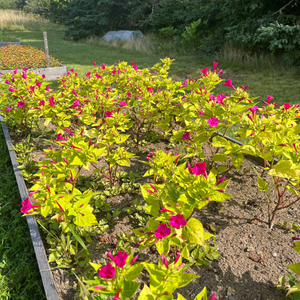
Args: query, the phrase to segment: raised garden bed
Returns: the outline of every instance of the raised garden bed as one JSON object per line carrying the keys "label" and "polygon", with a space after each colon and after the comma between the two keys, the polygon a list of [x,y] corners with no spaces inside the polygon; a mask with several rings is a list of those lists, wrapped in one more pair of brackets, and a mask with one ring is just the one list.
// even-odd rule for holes
{"label": "raised garden bed", "polygon": [[17,40],[15,41],[0,41],[0,47],[4,47],[10,45],[20,45],[22,44],[21,41]]}
{"label": "raised garden bed", "polygon": [[[31,71],[38,75],[45,75],[45,79],[48,80],[56,80],[60,77],[62,77],[68,73],[68,67],[63,65],[59,67],[42,68],[34,69],[30,69],[30,71]],[[11,73],[15,72],[12,70],[0,70],[0,78],[5,74],[9,72]],[[17,69],[17,73],[21,73],[24,72],[23,69]],[[1,74],[2,72],[2,76]]]}
{"label": "raised garden bed", "polygon": [[[139,261],[150,261],[156,265],[160,261],[158,251],[163,239],[158,238],[157,242],[138,252],[138,247],[142,241],[138,238],[138,234],[145,232],[151,236],[156,229],[139,230],[135,228],[144,228],[146,222],[151,216],[153,208],[146,213],[155,194],[162,191],[160,201],[168,201],[169,197],[174,197],[170,191],[177,188],[179,184],[172,184],[172,178],[168,171],[168,165],[176,161],[172,168],[177,170],[176,164],[183,167],[179,174],[185,178],[180,184],[184,186],[184,182],[188,183],[187,190],[194,181],[200,184],[203,180],[209,184],[208,176],[213,179],[213,175],[208,170],[218,170],[222,175],[218,176],[216,182],[210,183],[211,195],[204,194],[194,195],[198,188],[190,189],[191,197],[182,190],[180,194],[175,194],[176,202],[173,206],[165,204],[159,206],[162,225],[166,217],[166,212],[175,215],[173,211],[188,201],[189,197],[201,201],[211,201],[205,203],[205,209],[193,210],[193,219],[187,219],[191,227],[191,220],[200,220],[208,233],[216,232],[216,247],[212,236],[205,244],[206,250],[202,252],[201,248],[193,248],[190,244],[191,258],[186,258],[185,250],[181,250],[188,273],[200,276],[188,285],[176,291],[183,295],[188,300],[192,300],[206,286],[210,294],[217,293],[216,299],[245,300],[261,299],[272,300],[282,300],[287,292],[278,290],[274,286],[280,277],[289,271],[285,266],[300,261],[292,248],[292,237],[296,235],[290,230],[289,225],[298,221],[299,202],[285,210],[278,211],[273,229],[269,229],[268,201],[265,200],[261,191],[268,185],[271,196],[275,199],[276,189],[272,188],[272,178],[268,173],[263,171],[256,158],[262,154],[264,164],[270,164],[265,151],[256,152],[256,157],[247,156],[247,160],[241,161],[241,152],[236,152],[235,145],[226,144],[228,140],[237,142],[229,138],[223,139],[218,134],[219,120],[214,117],[220,107],[229,108],[231,98],[219,97],[215,108],[212,104],[211,109],[216,109],[213,113],[206,107],[210,102],[205,99],[202,103],[203,110],[198,111],[192,122],[188,123],[184,127],[180,121],[180,117],[175,121],[164,123],[164,118],[160,119],[162,111],[157,113],[155,122],[159,126],[147,127],[141,131],[137,131],[125,127],[130,121],[125,119],[131,117],[134,124],[139,124],[142,117],[146,118],[155,113],[155,106],[139,111],[143,102],[156,96],[153,92],[155,85],[150,87],[147,83],[142,87],[144,79],[139,77],[143,73],[138,71],[138,67],[129,67],[121,64],[117,67],[113,66],[106,70],[107,66],[96,68],[87,76],[88,80],[78,78],[74,73],[64,78],[64,85],[71,84],[69,90],[62,85],[59,92],[49,97],[49,91],[45,92],[45,101],[39,93],[39,105],[49,108],[36,125],[38,130],[32,131],[30,137],[25,138],[23,129],[31,130],[30,121],[33,111],[37,106],[36,100],[30,100],[32,91],[28,91],[29,95],[28,102],[6,102],[4,107],[6,116],[15,110],[25,113],[27,108],[29,118],[24,124],[24,128],[19,128],[11,132],[13,143],[19,154],[22,168],[28,182],[29,190],[34,183],[30,200],[38,205],[33,209],[39,209],[40,205],[49,198],[56,197],[54,187],[59,190],[58,179],[53,180],[56,176],[65,182],[72,183],[69,194],[73,193],[75,185],[79,192],[75,191],[79,195],[89,189],[95,192],[101,192],[101,196],[93,198],[90,203],[96,220],[95,231],[87,233],[81,228],[88,211],[77,213],[77,231],[88,245],[91,262],[95,264],[105,264],[104,259],[108,262],[107,253],[112,252],[117,249],[123,251],[130,250],[138,253]],[[75,291],[83,283],[91,286],[95,285],[84,280],[93,278],[90,270],[86,271],[89,261],[75,255],[84,250],[79,246],[74,253],[65,257],[57,249],[62,246],[46,231],[41,234],[43,239],[52,245],[45,250],[50,254],[51,267],[62,266],[52,272],[59,299],[70,300],[76,298]],[[57,235],[62,234],[66,238],[57,227],[64,224],[69,215],[65,213],[69,209],[66,203],[60,203],[64,190],[60,190],[53,207],[57,216],[51,215],[53,220],[41,218],[42,224]],[[137,101],[135,106],[131,99],[135,89],[122,91],[112,94],[112,88],[116,88],[117,84],[121,84],[113,77],[131,70],[130,79],[136,76],[138,80],[132,82],[139,84],[139,90],[143,89],[144,100]],[[109,151],[118,151],[118,149],[128,150],[125,155],[124,161],[114,165],[122,169],[115,178],[116,182],[112,185],[113,177],[113,170],[110,166],[106,173],[100,174],[110,164],[108,159]],[[90,120],[97,116],[92,114],[83,118],[83,113],[88,113],[81,107],[88,107],[90,101],[94,101],[92,107],[97,106],[99,110],[99,130]],[[187,110],[186,99],[192,95],[188,95],[175,101],[167,116],[171,115],[181,100],[184,104],[177,112],[179,116],[183,112],[182,118],[186,120]],[[197,150],[197,144],[194,140],[199,142],[200,138],[206,142],[201,144],[198,150],[205,154],[206,165],[199,162],[199,155],[182,158],[191,150]],[[72,125],[67,123],[68,118],[61,123],[55,110],[52,114],[52,109],[59,109],[73,115]],[[97,161],[92,160],[92,165],[82,170],[82,161],[89,158],[97,150]],[[186,243],[187,239],[186,231],[190,233],[191,240],[195,241],[193,234],[200,230],[187,231],[182,230],[179,237]],[[171,265],[177,247],[172,246],[166,254]],[[253,121],[258,108],[251,103],[249,110],[254,115],[249,115],[249,119]],[[148,284],[147,273],[144,269],[138,283]],[[194,124],[197,120],[202,120],[204,125],[200,131],[193,128]],[[253,149],[250,144],[243,148],[244,155],[249,155]],[[17,93],[18,84],[13,85],[8,81],[11,93]],[[171,125],[174,135],[166,134],[161,127],[165,128]],[[112,82],[103,88],[102,76],[107,79],[111,77]],[[113,136],[118,143],[112,146],[106,141]],[[123,129],[120,135],[115,131],[117,121]],[[240,122],[244,122],[242,128],[248,128],[247,119],[240,118]],[[149,162],[150,167],[159,170],[149,173],[149,166],[141,161]],[[82,277],[79,286],[73,272]],[[101,156],[106,147],[100,149],[99,144],[107,146],[107,153]],[[87,158],[82,155],[87,146],[89,150]],[[260,190],[257,186],[257,174],[260,174]],[[231,180],[226,188],[223,176]],[[233,153],[237,154],[230,161],[226,158]],[[95,87],[101,89],[101,99],[97,99],[99,94]],[[274,159],[270,167],[277,171]],[[121,151],[114,159],[118,160],[123,155]],[[130,159],[130,167],[127,160],[132,153],[136,155]],[[74,165],[75,171],[69,171],[69,165]],[[146,172],[155,177],[142,177]],[[19,116],[12,113],[10,121]],[[50,173],[58,167],[59,174]],[[206,119],[202,117],[209,113],[213,115]],[[161,162],[164,167],[160,170],[157,165]],[[41,123],[50,124],[47,130]],[[37,173],[33,182],[31,173]],[[183,201],[178,200],[181,195],[185,195]],[[285,105],[285,110],[295,109]],[[219,112],[219,119],[226,115]],[[137,290],[140,295],[143,286]],[[82,121],[83,128],[77,123]],[[184,165],[185,161],[193,166]],[[231,194],[232,198],[228,199],[227,194]],[[241,91],[245,98],[249,96]],[[188,86],[188,81],[181,86]],[[187,94],[192,87],[187,87]],[[160,98],[156,105],[161,105]],[[73,85],[80,80],[81,84]],[[24,155],[31,158],[25,160]],[[138,188],[142,184],[142,192]],[[180,88],[174,95],[181,92]],[[19,83],[23,84],[21,76]],[[4,96],[10,98],[10,93]],[[111,136],[109,130],[114,130]],[[279,147],[289,147],[285,144]],[[228,105],[221,104],[222,100]],[[292,195],[287,191],[286,196]],[[34,109],[30,109],[31,102]],[[238,101],[242,95],[237,96]],[[226,199],[223,203],[218,201]],[[215,249],[220,255],[219,259]],[[172,155],[165,152],[171,151]],[[66,174],[62,179],[61,174]],[[144,198],[148,205],[145,206]],[[67,238],[72,238],[71,233]],[[169,238],[167,233],[164,238]],[[157,95],[161,95],[159,89]],[[264,123],[268,118],[264,117]],[[291,148],[285,148],[287,152]],[[282,159],[278,164],[282,165]],[[45,187],[45,179],[48,183]],[[132,229],[136,236],[132,235]],[[157,68],[164,74],[162,69]],[[164,190],[166,185],[169,189]],[[282,109],[276,112],[281,113]],[[114,295],[119,291],[115,290]],[[169,155],[166,159],[164,155]],[[246,115],[248,111],[246,106]]]}

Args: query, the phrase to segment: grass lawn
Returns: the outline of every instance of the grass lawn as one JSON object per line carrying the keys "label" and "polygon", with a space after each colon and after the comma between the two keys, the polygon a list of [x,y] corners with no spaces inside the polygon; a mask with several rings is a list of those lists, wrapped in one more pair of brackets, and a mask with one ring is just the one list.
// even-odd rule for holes
{"label": "grass lawn", "polygon": [[21,216],[20,211],[21,201],[19,193],[4,136],[1,127],[0,134],[0,225],[0,300],[9,299],[20,300],[37,299],[41,300],[45,299],[44,291],[31,240],[27,223],[25,218]]}
{"label": "grass lawn", "polygon": [[[273,66],[265,67],[262,65],[255,66],[241,63],[237,64],[233,64],[221,58],[218,66],[224,70],[223,79],[231,78],[234,86],[249,85],[248,92],[253,96],[260,96],[260,100],[266,99],[267,95],[273,96],[275,102],[281,105],[286,102],[294,104],[300,103],[300,82],[299,69],[289,66]],[[163,55],[157,55],[134,52],[128,50],[88,43],[82,41],[76,42],[64,39],[63,31],[48,31],[48,41],[50,54],[56,58],[71,69],[73,68],[80,76],[84,76],[93,66],[92,62],[97,62],[98,65],[105,63],[109,65],[120,60],[129,62],[133,61],[138,64],[140,68],[150,67],[159,62]],[[170,74],[175,80],[184,80],[188,78],[196,78],[201,74],[200,70],[206,67],[211,68],[213,61],[218,59],[212,57],[208,58],[203,58],[195,56],[184,56],[176,58],[171,67]],[[21,31],[17,32],[10,32],[10,35],[19,39],[25,44],[34,46],[38,48],[43,48],[43,35],[41,31]],[[229,88],[220,83],[215,93],[228,93]]]}

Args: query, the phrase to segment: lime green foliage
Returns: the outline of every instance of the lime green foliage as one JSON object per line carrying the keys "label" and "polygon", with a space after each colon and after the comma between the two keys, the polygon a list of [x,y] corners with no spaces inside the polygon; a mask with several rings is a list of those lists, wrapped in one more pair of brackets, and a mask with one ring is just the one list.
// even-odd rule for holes
{"label": "lime green foliage", "polygon": [[[295,300],[299,300],[300,298],[300,282],[296,280],[292,274],[288,273],[287,272],[287,276],[288,276],[290,280],[289,281],[290,286],[287,296],[289,296],[289,299]],[[286,265],[288,266],[285,266],[298,275],[300,275],[300,263],[296,263],[298,264]],[[286,278],[284,277],[282,277],[278,280],[280,280],[280,285],[277,286],[278,289],[285,289]],[[299,253],[300,253],[300,242],[295,242],[294,246],[294,250]]]}
{"label": "lime green foliage", "polygon": [[39,273],[26,219],[21,217],[19,213],[20,204],[21,202],[17,185],[15,180],[14,175],[2,130],[0,136],[1,141],[0,146],[1,159],[0,164],[1,173],[0,176],[1,187],[0,192],[0,237],[1,241],[0,254],[0,299],[14,299],[18,300],[31,299],[46,299],[44,293],[42,282]]}

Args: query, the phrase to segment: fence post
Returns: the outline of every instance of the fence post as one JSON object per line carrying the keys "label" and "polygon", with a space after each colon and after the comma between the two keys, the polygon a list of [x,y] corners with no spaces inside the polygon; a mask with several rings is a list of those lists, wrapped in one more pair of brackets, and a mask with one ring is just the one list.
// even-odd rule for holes
{"label": "fence post", "polygon": [[47,32],[43,32],[44,41],[45,51],[46,57],[47,67],[50,68],[49,52],[48,45],[47,36]]}

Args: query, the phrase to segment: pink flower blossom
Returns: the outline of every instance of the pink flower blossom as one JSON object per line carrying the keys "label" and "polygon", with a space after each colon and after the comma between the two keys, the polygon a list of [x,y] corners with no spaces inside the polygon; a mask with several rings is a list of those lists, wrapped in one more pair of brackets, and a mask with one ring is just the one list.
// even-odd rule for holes
{"label": "pink flower blossom", "polygon": [[179,250],[178,249],[176,253],[177,255],[177,256],[174,262],[174,264],[176,264],[180,258],[181,256],[181,254]]}
{"label": "pink flower blossom", "polygon": [[114,297],[113,300],[118,300],[121,298],[119,298],[121,290],[121,289],[120,287],[117,293]]}
{"label": "pink flower blossom", "polygon": [[216,102],[218,103],[226,106],[226,104],[222,101],[227,97],[223,94],[219,94],[221,95],[217,95],[217,101]]}
{"label": "pink flower blossom", "polygon": [[93,62],[93,64],[96,68],[96,62]]}
{"label": "pink flower blossom", "polygon": [[129,255],[125,252],[118,251],[117,256],[113,256],[111,252],[108,252],[108,256],[119,268],[123,268],[125,266],[126,262],[127,259]]}
{"label": "pink flower blossom", "polygon": [[213,73],[217,67],[218,63],[219,62],[213,62]]}
{"label": "pink flower blossom", "polygon": [[17,105],[19,108],[23,108],[25,105],[25,101],[19,101]]}
{"label": "pink flower blossom", "polygon": [[7,81],[6,79],[5,84],[8,84],[9,86],[10,83],[8,79]]}
{"label": "pink flower blossom", "polygon": [[215,293],[208,299],[211,300],[215,300],[216,297],[216,293]]}
{"label": "pink flower blossom", "polygon": [[55,98],[51,97],[47,100],[49,101],[49,106],[54,106],[54,99]]}
{"label": "pink flower blossom", "polygon": [[131,97],[132,95],[129,91],[126,95],[127,97]]}
{"label": "pink flower blossom", "polygon": [[42,77],[44,79],[47,77],[43,74]]}
{"label": "pink flower blossom", "polygon": [[30,86],[29,88],[31,92],[34,92],[35,88],[34,86]]}
{"label": "pink flower blossom", "polygon": [[72,92],[75,96],[77,96],[77,92],[73,89]]}
{"label": "pink flower blossom", "polygon": [[22,74],[22,76],[25,80],[27,78],[27,74],[23,73],[25,74]]}
{"label": "pink flower blossom", "polygon": [[43,100],[42,100],[38,103],[42,106],[46,105],[45,104],[45,101]]}
{"label": "pink flower blossom", "polygon": [[113,264],[109,263],[105,266],[101,267],[98,271],[99,276],[106,279],[112,279],[115,275],[115,268],[111,265]]}
{"label": "pink flower blossom", "polygon": [[192,173],[195,174],[196,174],[196,176],[202,175],[206,178],[207,178],[206,165],[206,164],[204,161],[203,163],[199,162],[200,163],[195,163],[194,169],[193,167],[192,169]]}
{"label": "pink flower blossom", "polygon": [[138,68],[138,65],[136,65],[133,67],[137,72]]}
{"label": "pink flower blossom", "polygon": [[133,256],[132,262],[131,260],[130,265],[133,265],[137,259],[138,258],[137,254],[134,258]]}
{"label": "pink flower blossom", "polygon": [[29,199],[30,198],[26,198],[26,199],[22,201],[22,205],[21,212],[23,214],[30,214],[32,213],[28,213],[28,211],[37,207],[41,207],[40,206],[36,206],[32,205]]}
{"label": "pink flower blossom", "polygon": [[25,72],[29,69],[25,67],[26,68],[23,68],[24,73]]}
{"label": "pink flower blossom", "polygon": [[163,223],[164,224],[159,225],[154,233],[154,235],[155,235],[157,239],[161,239],[169,235],[170,235],[171,231],[171,229],[167,227],[167,225]]}
{"label": "pink flower blossom", "polygon": [[173,214],[174,212],[169,210],[164,207],[163,207],[158,211],[161,212],[168,212]]}
{"label": "pink flower blossom", "polygon": [[288,103],[284,103],[284,109],[287,110],[292,107],[291,106],[289,103]]}
{"label": "pink flower blossom", "polygon": [[57,200],[56,203],[57,203],[59,207],[61,212],[63,212],[64,211],[62,207],[58,202]]}
{"label": "pink flower blossom", "polygon": [[205,77],[207,74],[208,68],[204,68],[206,69],[201,70],[201,72]]}
{"label": "pink flower blossom", "polygon": [[6,110],[7,112],[12,110],[12,108],[6,107]]}
{"label": "pink flower blossom", "polygon": [[129,105],[124,101],[120,101],[120,105],[123,107]]}
{"label": "pink flower blossom", "polygon": [[219,120],[213,116],[212,117],[208,119],[208,125],[211,127],[217,127],[219,123]]}
{"label": "pink flower blossom", "polygon": [[13,87],[9,87],[9,92],[14,92],[14,91]]}
{"label": "pink flower blossom", "polygon": [[190,140],[190,133],[188,132],[184,134],[183,135],[182,140]]}
{"label": "pink flower blossom", "polygon": [[229,78],[224,84],[224,85],[232,88],[236,90],[233,86],[232,84],[232,80]]}
{"label": "pink flower blossom", "polygon": [[216,184],[216,186],[220,184],[225,181],[225,177],[221,178]]}
{"label": "pink flower blossom", "polygon": [[177,214],[179,215],[172,216],[170,219],[170,224],[171,226],[177,228],[175,229],[180,229],[180,227],[182,227],[186,226],[187,223],[183,215],[181,214]]}
{"label": "pink flower blossom", "polygon": [[80,105],[81,103],[79,99],[77,99],[76,101],[75,99],[73,106],[71,107],[75,108],[79,106],[80,107],[82,106]]}
{"label": "pink flower blossom", "polygon": [[131,65],[135,65],[136,64],[132,61],[131,60]]}
{"label": "pink flower blossom", "polygon": [[165,265],[167,269],[169,269],[168,265],[168,261],[166,257],[165,257],[163,253],[161,255],[161,260],[163,264],[164,265]]}
{"label": "pink flower blossom", "polygon": [[93,286],[94,289],[99,290],[105,289],[107,287],[98,285],[97,286]]}
{"label": "pink flower blossom", "polygon": [[62,137],[64,136],[60,133],[59,135],[58,133],[58,137],[57,135],[56,141],[65,140],[69,140]]}
{"label": "pink flower blossom", "polygon": [[254,106],[247,109],[252,112],[253,118],[255,114],[255,113],[258,108],[258,106]]}
{"label": "pink flower blossom", "polygon": [[113,69],[112,74],[115,74],[116,72],[116,70],[114,70]]}
{"label": "pink flower blossom", "polygon": [[146,90],[148,90],[148,92],[153,93],[153,91],[154,91],[152,87],[150,87]]}
{"label": "pink flower blossom", "polygon": [[39,82],[37,82],[36,85],[39,89],[41,87],[41,83]]}
{"label": "pink flower blossom", "polygon": [[187,80],[183,83],[181,84],[183,85],[188,85],[188,80]]}
{"label": "pink flower blossom", "polygon": [[105,113],[105,117],[112,117],[112,111],[109,111]]}

